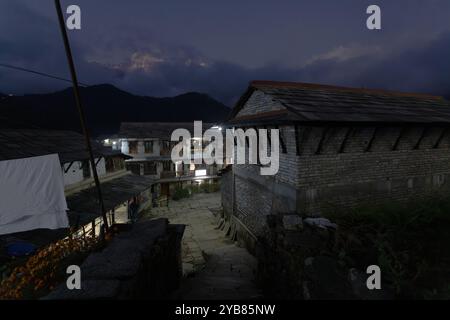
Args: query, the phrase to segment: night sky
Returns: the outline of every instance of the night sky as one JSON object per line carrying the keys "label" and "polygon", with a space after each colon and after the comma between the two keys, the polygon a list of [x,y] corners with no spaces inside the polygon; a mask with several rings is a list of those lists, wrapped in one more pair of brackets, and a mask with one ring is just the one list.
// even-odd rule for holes
{"label": "night sky", "polygon": [[[244,90],[248,82],[253,79],[299,81],[450,95],[450,0],[398,0],[394,1],[336,0],[285,1],[247,0],[208,1],[204,0],[131,0],[127,1],[97,0],[62,1],[63,9],[71,4],[79,4],[82,15],[82,30],[69,32],[80,81],[90,84],[109,83],[136,94],[159,96],[171,96],[189,91],[204,92],[230,106]],[[0,62],[24,67],[65,77],[69,76],[54,6],[53,0],[2,0],[0,4]],[[0,92],[17,94],[55,91],[66,87],[70,84],[25,73],[0,68]],[[366,7],[371,4],[378,4],[382,10],[382,30],[371,31],[366,28]]]}

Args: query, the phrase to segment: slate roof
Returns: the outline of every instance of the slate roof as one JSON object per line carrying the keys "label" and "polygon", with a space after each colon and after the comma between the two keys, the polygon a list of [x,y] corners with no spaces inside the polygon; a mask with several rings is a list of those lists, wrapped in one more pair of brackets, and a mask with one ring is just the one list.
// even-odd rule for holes
{"label": "slate roof", "polygon": [[[172,132],[176,129],[181,128],[188,129],[193,137],[193,128],[194,122],[123,122],[120,127],[120,131],[118,136],[121,138],[150,138],[165,139],[170,140]],[[212,123],[208,123],[202,122],[203,132],[209,128],[215,125]]]}
{"label": "slate roof", "polygon": [[[0,160],[9,160],[58,153],[61,163],[65,163],[78,160],[85,160],[89,158],[87,150],[85,146],[84,137],[77,132],[60,130],[28,129],[0,129]],[[94,141],[92,143],[95,157],[103,156],[122,155],[119,151],[112,150],[111,148],[107,148]]]}
{"label": "slate roof", "polygon": [[[152,184],[154,184],[156,180],[148,177],[130,174],[108,181],[101,183],[102,194],[105,208],[107,211],[111,210],[135,196],[150,188]],[[80,214],[83,223],[87,223],[101,215],[97,191],[96,187],[91,187],[66,197],[69,210],[69,218],[74,216],[74,212]]]}
{"label": "slate roof", "polygon": [[[292,121],[297,122],[324,122],[375,123],[435,123],[450,124],[450,102],[441,97],[423,94],[407,93],[378,90],[351,88],[314,84],[265,81],[253,81],[245,93],[237,103],[228,119],[228,123],[257,122],[257,121],[274,122]],[[257,115],[235,117],[256,90],[260,90],[282,105],[285,109]]]}

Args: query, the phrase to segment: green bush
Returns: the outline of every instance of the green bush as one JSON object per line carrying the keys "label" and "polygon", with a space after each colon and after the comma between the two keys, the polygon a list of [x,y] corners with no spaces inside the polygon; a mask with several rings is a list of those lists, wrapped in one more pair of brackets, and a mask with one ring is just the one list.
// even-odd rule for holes
{"label": "green bush", "polygon": [[361,270],[365,270],[370,264],[376,264],[380,266],[383,276],[383,280],[399,298],[450,298],[450,198],[443,196],[431,196],[402,205],[390,203],[377,207],[364,207],[345,212],[339,209],[324,215],[339,225],[336,240],[335,253],[347,267],[356,267]]}
{"label": "green bush", "polygon": [[191,194],[199,193],[200,191],[200,189],[198,185],[192,185],[186,188],[190,191]]}
{"label": "green bush", "polygon": [[186,188],[177,187],[174,191],[174,193],[172,197],[172,199],[176,201],[184,198],[188,198],[190,195],[190,193],[188,189]]}

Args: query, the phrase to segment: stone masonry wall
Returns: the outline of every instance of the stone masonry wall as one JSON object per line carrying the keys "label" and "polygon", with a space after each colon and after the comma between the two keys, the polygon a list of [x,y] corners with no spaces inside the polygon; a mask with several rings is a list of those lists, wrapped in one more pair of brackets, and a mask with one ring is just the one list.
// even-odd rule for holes
{"label": "stone masonry wall", "polygon": [[296,147],[294,126],[280,126],[286,148],[286,153],[282,152],[280,146],[280,170],[274,177],[260,176],[258,165],[234,165],[236,200],[236,216],[258,235],[263,233],[266,216],[273,213],[283,213],[294,211],[301,215],[319,215],[326,210],[331,210],[336,207],[349,208],[357,206],[381,204],[390,200],[401,201],[427,194],[447,184],[450,178],[450,144],[448,136],[443,139],[437,149],[432,148],[444,129],[440,128],[428,129],[418,149],[413,149],[424,129],[420,127],[413,127],[403,131],[396,150],[391,150],[402,129],[402,127],[378,128],[370,150],[365,151],[373,133],[374,127],[355,128],[349,135],[342,154],[338,152],[349,127],[335,127],[327,130],[320,154],[316,154],[319,142],[326,127],[299,127],[297,132],[299,136],[299,155]]}
{"label": "stone masonry wall", "polygon": [[233,201],[233,187],[232,174],[231,170],[228,170],[224,172],[223,171],[222,175],[220,187],[221,189],[221,197],[222,205],[224,213],[224,220],[229,221],[232,213]]}
{"label": "stone masonry wall", "polygon": [[[279,172],[273,177],[259,176],[259,165],[233,165],[235,198],[235,216],[241,221],[257,236],[264,236],[266,225],[266,215],[294,212],[300,215],[319,215],[328,210],[351,208],[357,206],[382,204],[387,201],[402,201],[428,194],[446,185],[450,179],[450,133],[445,134],[438,148],[433,148],[444,131],[441,127],[426,128],[419,126],[400,127],[396,126],[376,128],[372,126],[304,126],[284,125],[279,127],[285,150],[280,146],[280,163]],[[264,93],[256,90],[236,117],[281,109],[283,106],[267,97]],[[397,147],[393,150],[399,136]],[[347,135],[346,143],[342,143]],[[319,151],[320,139],[322,143]]]}
{"label": "stone masonry wall", "polygon": [[43,300],[104,299],[161,299],[168,298],[171,292],[176,289],[181,278],[181,242],[184,226],[180,225],[169,225],[167,219],[157,219],[137,223],[131,226],[130,230],[119,233],[113,239],[101,252],[92,253],[81,265],[81,290],[69,290],[64,282],[56,288]]}
{"label": "stone masonry wall", "polygon": [[426,130],[418,148],[414,149],[424,129],[420,127],[412,127],[404,130],[396,151],[392,149],[402,130],[401,127],[378,128],[369,151],[365,151],[376,128],[372,127],[355,128],[350,134],[342,154],[337,152],[348,127],[335,127],[328,130],[325,136],[322,152],[318,154],[314,154],[325,127],[302,127],[303,132],[309,132],[300,144],[301,148],[298,158],[297,205],[298,213],[317,214],[336,206],[343,207],[353,207],[359,205],[370,205],[379,204],[391,200],[405,201],[412,197],[425,195],[447,184],[450,171],[450,146],[448,137],[443,138],[438,148],[433,148],[444,128],[431,128]]}
{"label": "stone masonry wall", "polygon": [[272,176],[261,176],[259,172],[259,166],[255,165],[233,165],[234,177],[235,201],[235,209],[234,216],[242,222],[252,233],[256,237],[262,236],[267,232],[266,225],[266,217],[274,212],[283,213],[294,212],[296,209],[296,195],[297,191],[294,186],[283,181],[288,179],[280,179],[284,174],[280,173],[274,177]]}

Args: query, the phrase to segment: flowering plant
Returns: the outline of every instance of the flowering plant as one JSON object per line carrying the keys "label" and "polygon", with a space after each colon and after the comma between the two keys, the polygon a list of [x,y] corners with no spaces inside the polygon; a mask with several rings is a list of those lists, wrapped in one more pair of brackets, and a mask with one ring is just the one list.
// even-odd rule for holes
{"label": "flowering plant", "polygon": [[63,280],[67,266],[73,264],[81,263],[87,255],[101,244],[99,238],[87,237],[81,238],[68,238],[62,239],[41,249],[35,254],[27,259],[25,263],[14,268],[10,274],[0,284],[0,299],[30,299],[42,296],[50,291],[59,283]]}

